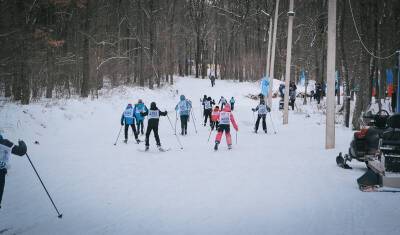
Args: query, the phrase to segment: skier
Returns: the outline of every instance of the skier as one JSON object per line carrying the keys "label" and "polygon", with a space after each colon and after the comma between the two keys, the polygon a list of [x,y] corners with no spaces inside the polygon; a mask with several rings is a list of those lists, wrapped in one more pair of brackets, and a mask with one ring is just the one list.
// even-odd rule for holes
{"label": "skier", "polygon": [[289,88],[289,95],[290,101],[289,103],[292,108],[292,110],[294,110],[296,95],[297,86],[296,86],[294,82],[291,82]]}
{"label": "skier", "polygon": [[227,104],[227,101],[222,95],[218,103],[218,105],[221,105],[221,110],[225,107],[223,106]]}
{"label": "skier", "polygon": [[262,118],[262,124],[264,132],[267,133],[266,118],[267,111],[268,112],[270,112],[270,108],[266,105],[264,100],[260,100],[260,104],[255,108],[252,109],[253,112],[258,111],[258,116],[255,124],[254,131],[256,133],[257,133],[260,121]]}
{"label": "skier", "polygon": [[149,151],[149,137],[151,133],[151,131],[153,131],[157,146],[160,151],[164,151],[164,149],[162,149],[160,140],[158,132],[159,121],[159,117],[161,116],[165,116],[167,115],[167,111],[161,112],[157,107],[155,102],[150,103],[150,109],[146,111],[141,113],[142,116],[148,116],[148,123],[146,131],[145,144],[145,151]]}
{"label": "skier", "polygon": [[214,130],[214,126],[216,130],[218,129],[219,119],[218,121],[219,117],[219,115],[220,109],[219,111],[219,106],[215,106],[214,110],[212,111],[211,118],[211,130]]}
{"label": "skier", "polygon": [[209,78],[211,82],[212,88],[215,84],[215,79],[216,79],[214,75],[210,75]]}
{"label": "skier", "polygon": [[235,101],[234,97],[231,97],[230,102],[231,110],[234,111],[234,107]]}
{"label": "skier", "polygon": [[225,130],[226,139],[228,147],[228,149],[232,149],[232,143],[230,131],[230,124],[232,121],[233,126],[236,131],[238,131],[238,127],[234,118],[233,114],[231,113],[231,109],[229,104],[226,104],[224,108],[219,114],[218,118],[219,122],[218,132],[216,136],[214,150],[217,151],[218,149],[218,145],[220,144],[223,133]]}
{"label": "skier", "polygon": [[180,111],[179,112],[181,123],[181,135],[187,135],[187,128],[188,124],[189,116],[192,106],[190,101],[186,99],[184,95],[182,95],[180,96],[180,100],[178,103],[175,108],[176,111]]}
{"label": "skier", "polygon": [[210,126],[211,126],[212,120],[211,116],[212,112],[212,106],[216,103],[211,99],[213,98],[209,97],[204,101],[203,100],[204,110],[204,114],[203,114],[205,119],[204,120],[204,126],[206,126],[207,122],[208,118],[210,122]]}
{"label": "skier", "polygon": [[148,110],[148,109],[143,102],[142,99],[139,99],[137,105],[136,103],[134,108],[135,110],[135,116],[137,128],[138,135],[139,133],[140,132],[142,136],[144,133],[144,117],[140,114],[143,112],[149,111]]}
{"label": "skier", "polygon": [[316,99],[318,104],[320,104],[320,100],[321,100],[323,94],[321,93],[323,93],[321,84],[319,83],[318,82],[315,86],[315,99]]}
{"label": "skier", "polygon": [[3,139],[2,135],[0,135],[0,209],[1,207],[2,197],[3,195],[5,183],[5,178],[9,164],[11,153],[16,155],[21,156],[25,155],[27,151],[27,147],[24,141],[20,140],[18,141],[18,145],[14,145],[12,142],[7,139]]}
{"label": "skier", "polygon": [[135,122],[135,110],[132,106],[131,104],[128,104],[125,110],[122,114],[121,119],[121,126],[125,125],[124,134],[125,134],[125,138],[124,143],[127,143],[128,139],[128,131],[130,125],[131,127],[135,137],[136,142],[137,142],[139,145],[140,141],[138,138],[138,134],[136,130],[134,120]]}

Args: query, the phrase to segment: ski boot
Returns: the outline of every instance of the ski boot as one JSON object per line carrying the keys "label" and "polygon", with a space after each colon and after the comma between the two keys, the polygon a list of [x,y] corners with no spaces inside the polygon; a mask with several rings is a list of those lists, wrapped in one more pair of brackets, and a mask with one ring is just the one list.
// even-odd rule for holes
{"label": "ski boot", "polygon": [[141,141],[137,138],[136,140],[137,144],[140,144]]}
{"label": "ski boot", "polygon": [[128,140],[126,139],[125,139],[124,142],[126,145]]}
{"label": "ski boot", "polygon": [[264,130],[265,134],[267,134],[267,130],[266,129]]}
{"label": "ski boot", "polygon": [[145,146],[145,151],[149,151],[149,146]]}
{"label": "ski boot", "polygon": [[254,129],[254,133],[256,133],[257,135],[258,130],[256,129]]}
{"label": "ski boot", "polygon": [[229,150],[233,149],[232,148],[232,144],[229,144],[228,147]]}
{"label": "ski boot", "polygon": [[165,152],[165,148],[164,150],[161,145],[157,145],[158,150],[161,152]]}
{"label": "ski boot", "polygon": [[217,140],[215,143],[214,150],[217,151],[218,149],[219,142]]}

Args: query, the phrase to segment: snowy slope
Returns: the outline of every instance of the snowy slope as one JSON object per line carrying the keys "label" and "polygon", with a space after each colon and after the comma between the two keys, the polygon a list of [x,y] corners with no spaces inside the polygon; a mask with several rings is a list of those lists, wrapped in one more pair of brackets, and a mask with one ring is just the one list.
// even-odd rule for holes
{"label": "snowy slope", "polygon": [[[399,193],[363,193],[359,191],[355,179],[364,173],[364,164],[351,162],[355,169],[351,171],[338,168],[335,163],[335,157],[339,151],[346,151],[352,135],[350,131],[338,126],[336,130],[337,149],[324,151],[324,125],[318,125],[324,120],[315,104],[302,108],[311,116],[291,111],[289,125],[281,126],[281,113],[277,110],[278,100],[274,100],[272,117],[278,133],[273,135],[271,120],[267,119],[269,134],[254,134],[252,108],[258,103],[244,96],[259,93],[259,84],[217,80],[216,87],[211,88],[208,80],[180,78],[175,85],[163,90],[153,90],[134,88],[121,88],[106,92],[98,100],[78,99],[45,102],[24,106],[5,104],[0,111],[0,128],[13,142],[22,137],[28,144],[29,153],[57,205],[64,215],[63,219],[58,219],[27,160],[23,158],[13,157],[12,166],[7,177],[5,193],[0,211],[0,230],[9,229],[4,234],[276,234],[400,234]],[[117,146],[113,145],[120,126],[119,121],[121,113],[128,102],[135,103],[139,97],[147,104],[155,100],[161,110],[168,110],[171,121],[175,122],[174,107],[180,94],[184,94],[193,101],[198,134],[194,133],[193,122],[189,123],[189,136],[180,137],[185,149],[180,150],[167,118],[163,117],[160,122],[160,138],[164,147],[170,147],[171,151],[160,153],[156,151],[153,135],[151,138],[151,152],[145,153],[136,150],[145,148],[130,141],[126,146],[120,141]],[[205,93],[217,100],[222,95],[228,98],[234,95],[237,101],[234,114],[239,126],[237,145],[233,131],[234,150],[227,150],[224,138],[218,153],[213,151],[213,140],[207,142],[209,128],[201,126],[199,100]]]}

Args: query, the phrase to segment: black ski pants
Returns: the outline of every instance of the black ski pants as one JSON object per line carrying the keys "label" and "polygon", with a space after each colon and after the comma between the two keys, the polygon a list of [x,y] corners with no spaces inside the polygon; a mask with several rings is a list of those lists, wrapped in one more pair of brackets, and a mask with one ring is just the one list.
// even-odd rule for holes
{"label": "black ski pants", "polygon": [[136,130],[136,128],[134,124],[126,125],[125,123],[124,135],[125,133],[125,140],[128,140],[128,130],[130,125],[131,127],[133,132],[136,140],[137,138],[138,140],[138,134]]}
{"label": "black ski pants", "polygon": [[148,124],[146,132],[145,143],[146,146],[149,146],[149,137],[151,133],[151,131],[153,131],[157,146],[161,146],[160,140],[158,132],[158,122],[157,125],[152,125]]}
{"label": "black ski pants", "polygon": [[187,134],[187,130],[189,115],[182,115],[180,116],[181,124],[181,133],[183,134]]}
{"label": "black ski pants", "polygon": [[7,169],[0,169],[0,205],[1,207],[2,198],[4,190],[5,182],[5,177],[7,173]]}
{"label": "black ski pants", "polygon": [[207,123],[208,118],[211,126],[211,116],[212,110],[210,109],[205,109],[204,112],[204,118],[205,116],[204,125],[208,124]]}
{"label": "black ski pants", "polygon": [[255,126],[255,131],[257,131],[259,127],[260,120],[262,119],[262,124],[264,132],[265,131],[267,130],[266,121],[266,114],[259,114],[256,121]]}

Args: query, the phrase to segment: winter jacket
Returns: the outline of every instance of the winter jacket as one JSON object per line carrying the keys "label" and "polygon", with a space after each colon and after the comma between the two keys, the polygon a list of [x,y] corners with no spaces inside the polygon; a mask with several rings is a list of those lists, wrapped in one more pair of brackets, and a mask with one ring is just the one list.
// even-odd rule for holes
{"label": "winter jacket", "polygon": [[143,104],[145,103],[139,103],[137,104],[136,104],[134,108],[135,110],[135,117],[137,122],[140,121],[144,120],[144,117],[140,114],[148,111],[148,108]]}
{"label": "winter jacket", "polygon": [[214,101],[210,99],[206,99],[205,101],[204,99],[202,103],[204,110],[211,110],[213,105],[216,103]]}
{"label": "winter jacket", "polygon": [[220,112],[219,108],[214,108],[214,110],[212,112],[211,116],[211,120],[214,122],[218,121],[219,117],[219,112]]}
{"label": "winter jacket", "polygon": [[218,104],[225,105],[227,102],[227,100],[223,97],[221,97],[218,103]]}
{"label": "winter jacket", "polygon": [[260,104],[255,108],[251,110],[253,110],[253,112],[258,111],[258,115],[266,115],[268,111],[269,112],[270,112],[270,108],[265,104],[262,103]]}
{"label": "winter jacket", "polygon": [[186,96],[181,95],[180,100],[176,106],[175,109],[177,111],[179,111],[180,116],[189,116],[192,106],[191,102],[184,97]]}
{"label": "winter jacket", "polygon": [[238,131],[238,127],[233,115],[231,112],[230,106],[228,105],[226,105],[223,110],[218,113],[218,117],[219,125],[226,125],[230,126],[230,124],[231,122],[233,126],[236,131]]}
{"label": "winter jacket", "polygon": [[134,124],[135,112],[134,106],[133,108],[131,104],[128,104],[128,105],[125,110],[122,114],[121,119],[121,125],[125,124],[126,125],[130,125]]}
{"label": "winter jacket", "polygon": [[152,102],[149,110],[146,111],[141,113],[142,116],[148,116],[148,126],[151,127],[158,127],[159,121],[159,117],[161,116],[165,116],[167,115],[167,111],[163,112],[159,110],[154,102]]}
{"label": "winter jacket", "polygon": [[9,165],[11,153],[16,155],[21,156],[25,155],[27,151],[27,147],[25,143],[23,141],[19,141],[17,146],[15,145],[10,141],[1,137],[0,138],[0,169],[8,169],[10,165]]}

